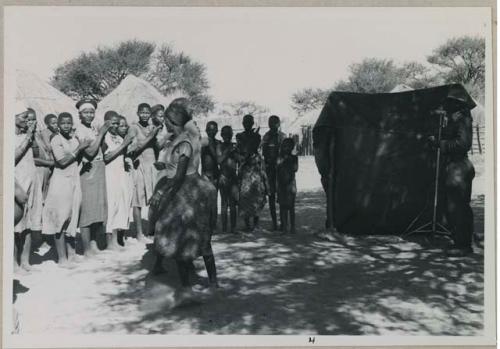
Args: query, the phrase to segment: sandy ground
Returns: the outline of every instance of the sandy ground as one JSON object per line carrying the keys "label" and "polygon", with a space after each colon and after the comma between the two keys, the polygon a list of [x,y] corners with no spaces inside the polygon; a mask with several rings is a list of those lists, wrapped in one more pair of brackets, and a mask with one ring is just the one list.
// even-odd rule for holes
{"label": "sandy ground", "polygon": [[[30,274],[16,276],[15,284],[16,302],[22,334],[49,333],[81,334],[86,333],[141,334],[248,334],[421,335],[481,335],[483,326],[483,257],[481,249],[467,258],[447,258],[440,247],[447,241],[416,238],[405,240],[397,236],[339,237],[330,242],[317,236],[324,223],[324,195],[318,188],[319,179],[311,158],[302,158],[298,178],[297,218],[298,234],[291,236],[268,231],[267,210],[260,230],[252,234],[214,235],[213,242],[221,288],[215,295],[208,295],[201,286],[197,286],[201,295],[199,304],[173,308],[174,289],[178,283],[175,266],[166,262],[167,273],[156,277],[150,274],[153,258],[150,248],[129,238],[124,250],[119,252],[103,251],[91,261],[82,261],[73,269],[59,268],[50,258],[52,250],[43,257],[35,255],[35,268]],[[475,192],[474,204],[476,231],[482,231],[483,217],[483,196]],[[207,282],[203,262],[200,258],[195,264],[203,285]]]}

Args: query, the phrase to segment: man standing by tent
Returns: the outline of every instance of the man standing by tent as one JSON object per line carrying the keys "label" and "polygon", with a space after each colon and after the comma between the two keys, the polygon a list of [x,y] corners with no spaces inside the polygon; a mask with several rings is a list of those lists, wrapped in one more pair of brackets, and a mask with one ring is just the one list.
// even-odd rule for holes
{"label": "man standing by tent", "polygon": [[[474,102],[463,95],[463,90],[451,87],[444,104],[444,111],[437,111],[444,116],[445,125],[442,131],[442,138],[439,145],[443,157],[441,186],[443,190],[442,206],[444,210],[448,225],[453,234],[454,245],[447,253],[451,256],[463,256],[472,252],[473,214],[470,204],[472,183],[475,173],[474,168],[467,155],[472,145],[472,119],[470,111],[474,106]],[[431,138],[432,143],[436,140]]]}

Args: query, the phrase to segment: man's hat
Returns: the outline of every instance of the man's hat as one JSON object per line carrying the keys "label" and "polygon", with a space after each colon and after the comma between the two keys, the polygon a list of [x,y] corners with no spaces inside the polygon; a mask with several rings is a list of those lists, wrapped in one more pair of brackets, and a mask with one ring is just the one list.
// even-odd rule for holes
{"label": "man's hat", "polygon": [[457,85],[451,85],[449,89],[447,94],[446,99],[453,100],[461,103],[466,107],[469,109],[473,109],[476,105],[476,104],[472,98],[467,92],[463,86],[459,84],[455,84]]}

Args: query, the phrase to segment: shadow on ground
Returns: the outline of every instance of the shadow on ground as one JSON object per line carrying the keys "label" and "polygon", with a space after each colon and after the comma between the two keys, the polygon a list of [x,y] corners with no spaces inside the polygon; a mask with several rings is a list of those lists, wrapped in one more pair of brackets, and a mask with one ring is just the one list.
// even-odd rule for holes
{"label": "shadow on ground", "polygon": [[[126,307],[134,305],[139,309],[137,316],[126,321],[116,321],[104,326],[89,326],[85,332],[118,332],[134,334],[304,334],[339,335],[481,335],[483,328],[483,254],[479,249],[471,256],[460,258],[448,258],[440,248],[427,241],[408,241],[396,236],[368,236],[362,237],[340,236],[331,241],[321,239],[316,234],[324,225],[324,197],[322,192],[300,193],[297,202],[298,235],[283,235],[263,229],[251,234],[214,235],[213,244],[222,289],[213,297],[196,306],[172,309],[173,290],[178,283],[174,264],[167,264],[168,273],[156,278],[140,270],[151,269],[153,258],[151,251],[147,249],[141,262],[124,266],[109,265],[120,277],[115,280],[121,291],[108,297],[105,304],[109,307]],[[480,198],[473,203],[476,216],[476,229],[482,229],[483,203]],[[203,263],[200,258],[196,263],[199,274],[205,276]],[[263,221],[264,228],[270,225],[268,221]]]}

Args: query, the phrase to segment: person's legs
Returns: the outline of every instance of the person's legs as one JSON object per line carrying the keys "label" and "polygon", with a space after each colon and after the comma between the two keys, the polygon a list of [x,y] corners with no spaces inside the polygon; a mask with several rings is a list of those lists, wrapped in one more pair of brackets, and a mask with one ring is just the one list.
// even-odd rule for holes
{"label": "person's legs", "polygon": [[[150,236],[154,236],[155,234],[155,226],[158,218],[157,214],[158,212],[157,208],[153,205],[150,205],[148,211],[148,235]],[[135,214],[134,216],[134,222],[135,220]]]}
{"label": "person's legs", "polygon": [[125,230],[119,230],[117,233],[117,240],[119,245],[123,247],[125,246]]}
{"label": "person's legs", "polygon": [[91,225],[91,248],[95,249],[97,254],[100,251],[98,245],[98,241],[100,236],[102,236],[106,241],[106,227],[104,223],[102,222],[98,222]]}
{"label": "person's legs", "polygon": [[43,243],[43,239],[42,236],[41,231],[37,230],[39,231],[31,231],[31,235],[32,243],[31,241],[32,247],[32,251],[36,251],[39,247],[40,248]]}
{"label": "person's legs", "polygon": [[58,256],[58,264],[61,265],[66,265],[68,262],[66,251],[65,234],[63,233],[57,233],[55,237],[55,243]]}
{"label": "person's legs", "polygon": [[97,252],[93,246],[91,244],[91,228],[92,227],[89,226],[85,227],[80,227],[81,240],[82,240],[83,255],[86,257],[90,257],[96,254]]}
{"label": "person's legs", "polygon": [[210,255],[203,256],[204,261],[208,276],[209,282],[210,287],[215,288],[219,287],[218,285],[217,274],[214,255],[210,253]]}
{"label": "person's legs", "polygon": [[277,172],[275,168],[271,166],[271,167],[266,169],[266,174],[268,179],[269,189],[269,208],[272,221],[272,228],[275,232],[277,229],[277,225],[276,202],[276,190]]}
{"label": "person's legs", "polygon": [[230,211],[231,229],[231,233],[235,233],[236,231],[237,223],[238,211],[238,207],[239,189],[238,184],[236,180],[235,179],[231,186],[231,190],[229,194],[229,203]]}
{"label": "person's legs", "polygon": [[14,257],[17,264],[21,263],[20,262],[20,256],[24,242],[23,235],[22,233],[15,233],[14,237],[15,255]]}
{"label": "person's legs", "polygon": [[227,218],[228,202],[228,198],[223,190],[221,190],[221,211],[222,231],[223,233],[227,233]]}
{"label": "person's legs", "polygon": [[279,207],[280,213],[280,231],[285,232],[286,230],[286,212],[282,205],[280,203]]}
{"label": "person's legs", "polygon": [[280,215],[282,220],[281,225],[282,223],[282,232],[284,233],[288,232],[288,216],[289,210],[282,205],[280,205]]}
{"label": "person's legs", "polygon": [[189,280],[189,263],[185,261],[179,260],[176,261],[176,262],[179,274],[181,284],[182,288],[186,289],[190,289],[191,287]]}
{"label": "person's legs", "polygon": [[18,248],[16,243],[14,243],[14,255],[13,253],[14,261],[13,268],[16,273],[20,271],[20,267],[18,261]]}
{"label": "person's legs", "polygon": [[158,275],[164,272],[166,270],[164,270],[162,262],[163,262],[163,258],[159,253],[155,253],[155,262],[152,270],[152,274],[154,275]]}
{"label": "person's legs", "polygon": [[72,262],[76,262],[77,260],[76,247],[76,238],[72,236],[67,236],[65,237],[66,245],[66,249],[68,260],[68,261]]}
{"label": "person's legs", "polygon": [[118,231],[117,229],[113,229],[111,233],[107,233],[107,249],[114,251],[120,250],[120,247],[118,243]]}
{"label": "person's legs", "polygon": [[234,233],[236,232],[237,218],[237,208],[236,203],[232,202],[231,204],[230,202],[230,233]]}
{"label": "person's legs", "polygon": [[290,216],[290,231],[293,235],[294,234],[296,233],[295,218],[295,203],[293,202],[289,210]]}
{"label": "person's legs", "polygon": [[245,226],[247,231],[251,231],[252,227],[251,229],[250,222],[250,217],[246,217],[244,218],[245,224]]}
{"label": "person's legs", "polygon": [[28,229],[21,234],[25,235],[23,237],[23,245],[20,258],[20,266],[24,269],[29,270],[31,269],[29,261],[30,256],[31,252],[31,233]]}
{"label": "person's legs", "polygon": [[136,226],[136,230],[137,234],[136,236],[138,241],[145,242],[146,238],[143,232],[143,228],[141,210],[142,212],[141,207],[133,207],[133,218]]}
{"label": "person's legs", "polygon": [[467,164],[469,163],[465,162],[452,163],[448,165],[445,184],[446,188],[447,217],[454,236],[455,248],[462,250],[466,252],[471,250],[473,223],[473,214],[470,205],[470,199],[472,180],[474,176],[472,165]]}
{"label": "person's legs", "polygon": [[276,195],[273,193],[269,195],[269,207],[272,220],[272,228],[274,231],[278,230],[277,223],[276,203]]}
{"label": "person's legs", "polygon": [[215,193],[212,203],[212,230],[214,233],[217,229],[217,221],[218,211],[217,207],[218,189],[218,185],[217,180],[214,180],[213,183],[215,187],[216,190]]}
{"label": "person's legs", "polygon": [[259,218],[258,216],[254,216],[253,220],[254,226],[253,224],[253,229],[258,229],[259,227]]}

